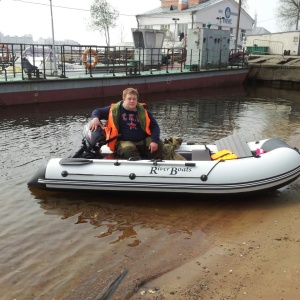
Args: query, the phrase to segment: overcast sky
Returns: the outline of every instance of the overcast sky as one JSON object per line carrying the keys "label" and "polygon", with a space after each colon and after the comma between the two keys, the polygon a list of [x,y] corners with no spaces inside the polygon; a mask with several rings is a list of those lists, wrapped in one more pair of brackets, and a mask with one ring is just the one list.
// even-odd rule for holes
{"label": "overcast sky", "polygon": [[[25,34],[31,34],[36,41],[39,37],[45,38],[52,37],[50,6],[50,0],[0,0],[0,31],[5,35],[15,35],[22,36]],[[90,32],[87,28],[87,22],[90,17],[89,9],[94,0],[52,0],[54,30],[55,40],[61,40],[70,39],[75,40],[82,44],[88,44],[101,45],[105,43],[105,39],[97,32]],[[120,14],[117,28],[111,32],[111,45],[121,41],[121,26],[123,29],[123,40],[132,42],[131,29],[137,27],[135,15],[143,13],[149,10],[160,6],[161,0],[108,0],[108,2],[118,10]],[[272,32],[282,31],[276,25],[274,13],[278,4],[278,0],[248,0],[248,12],[253,19],[256,11],[259,27],[263,27]]]}

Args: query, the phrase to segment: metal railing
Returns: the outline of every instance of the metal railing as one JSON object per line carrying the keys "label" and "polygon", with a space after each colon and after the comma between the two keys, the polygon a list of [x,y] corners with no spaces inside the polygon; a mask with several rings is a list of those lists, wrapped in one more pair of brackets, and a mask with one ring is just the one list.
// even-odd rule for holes
{"label": "metal railing", "polygon": [[284,50],[284,43],[279,41],[273,41],[267,40],[255,39],[253,40],[252,53],[250,54],[266,55],[270,54],[275,55],[283,55],[284,53],[283,48]]}
{"label": "metal railing", "polygon": [[168,73],[172,70],[181,71],[199,71],[203,70],[227,68],[229,66],[244,67],[246,63],[246,59],[244,52],[234,55],[231,51],[228,57],[228,51],[214,51],[206,49],[200,49],[187,53],[186,49],[178,48],[153,48],[111,47],[92,45],[65,45],[55,46],[54,50],[52,45],[26,44],[9,44],[0,44],[0,72],[5,81],[11,78],[23,80],[34,79],[46,79],[52,77],[66,78],[80,76],[87,76],[91,77],[103,74],[109,74],[115,77],[117,73],[122,73],[127,76],[138,75],[151,74],[155,71],[159,70]]}

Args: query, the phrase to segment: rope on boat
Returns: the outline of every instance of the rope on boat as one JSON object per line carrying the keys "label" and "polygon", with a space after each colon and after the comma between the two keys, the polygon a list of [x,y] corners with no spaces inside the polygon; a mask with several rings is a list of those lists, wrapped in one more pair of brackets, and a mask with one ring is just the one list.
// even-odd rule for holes
{"label": "rope on boat", "polygon": [[224,162],[226,160],[221,160],[217,161],[217,162],[210,170],[207,174],[204,174],[200,176],[201,181],[207,181],[208,177],[208,176],[212,171],[220,162]]}

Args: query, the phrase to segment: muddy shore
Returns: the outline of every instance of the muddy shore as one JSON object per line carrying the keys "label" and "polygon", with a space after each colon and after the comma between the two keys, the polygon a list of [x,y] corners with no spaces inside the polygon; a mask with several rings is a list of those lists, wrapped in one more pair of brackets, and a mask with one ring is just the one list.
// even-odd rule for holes
{"label": "muddy shore", "polygon": [[[40,233],[38,229],[29,237],[20,238],[13,242],[7,240],[10,250],[4,245],[4,251],[10,251],[10,256],[1,269],[0,294],[2,299],[150,299],[298,299],[300,263],[298,253],[300,249],[300,235],[298,230],[300,223],[300,179],[286,188],[267,195],[248,197],[190,198],[182,199],[179,195],[172,198],[154,199],[150,195],[138,200],[129,197],[122,200],[123,204],[118,200],[97,204],[94,199],[84,205],[77,202],[80,196],[71,196],[33,192],[41,207],[51,219],[61,218],[62,222],[53,226],[49,225],[48,229]],[[31,263],[33,254],[29,251],[31,243],[35,243],[34,250],[39,256],[34,258],[35,264]],[[127,272],[119,282],[115,282],[122,272]],[[110,285],[117,283],[115,287]]]}
{"label": "muddy shore", "polygon": [[137,296],[132,299],[159,299],[149,295],[149,287],[151,292],[156,289],[158,295],[161,295],[161,299],[299,299],[299,282],[300,262],[298,254],[300,249],[300,236],[299,232],[300,218],[300,210],[299,195],[300,187],[299,182],[290,187],[283,199],[278,193],[278,198],[273,201],[260,201],[263,199],[254,199],[253,203],[242,205],[231,215],[232,221],[227,224],[221,224],[219,229],[210,234],[211,239],[205,250],[201,254],[190,253],[191,259],[173,270],[148,283],[143,288],[138,292],[149,296],[144,298]]}

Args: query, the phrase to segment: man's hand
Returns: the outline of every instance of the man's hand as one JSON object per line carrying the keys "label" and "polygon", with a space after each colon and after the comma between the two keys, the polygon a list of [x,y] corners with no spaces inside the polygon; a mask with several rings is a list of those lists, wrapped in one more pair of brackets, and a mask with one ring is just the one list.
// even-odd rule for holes
{"label": "man's hand", "polygon": [[99,119],[95,117],[95,119],[94,117],[90,123],[90,127],[88,128],[92,131],[94,131],[99,127],[101,127],[101,124]]}
{"label": "man's hand", "polygon": [[157,149],[158,151],[158,144],[154,142],[151,142],[149,146],[150,152],[152,153],[156,151]]}

